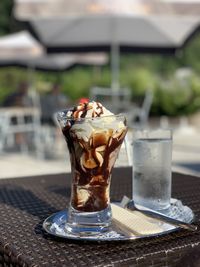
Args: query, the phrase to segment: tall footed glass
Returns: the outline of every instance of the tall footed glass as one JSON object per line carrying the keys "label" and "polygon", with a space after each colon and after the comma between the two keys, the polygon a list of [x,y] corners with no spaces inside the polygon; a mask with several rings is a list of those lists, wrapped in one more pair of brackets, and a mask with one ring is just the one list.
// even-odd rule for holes
{"label": "tall footed glass", "polygon": [[65,110],[58,113],[58,120],[62,129],[63,134],[67,143],[70,155],[72,176],[71,193],[71,197],[68,212],[68,218],[66,224],[66,230],[74,234],[97,234],[106,231],[110,225],[112,216],[110,204],[110,191],[111,173],[122,143],[126,134],[127,130],[125,118],[123,115],[114,115],[90,118],[79,118],[75,119],[67,116],[69,110]]}

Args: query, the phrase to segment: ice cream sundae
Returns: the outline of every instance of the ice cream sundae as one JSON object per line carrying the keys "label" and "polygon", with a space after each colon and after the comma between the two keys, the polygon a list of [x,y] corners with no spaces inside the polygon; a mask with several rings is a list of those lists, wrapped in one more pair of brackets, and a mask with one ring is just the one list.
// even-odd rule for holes
{"label": "ice cream sundae", "polygon": [[70,204],[68,210],[68,217],[65,228],[71,233],[76,234],[84,233],[93,234],[107,230],[110,224],[112,215],[110,204],[110,186],[111,172],[127,130],[125,117],[122,115],[115,115],[108,110],[100,102],[84,102],[75,107],[58,113],[58,120],[60,124],[69,149],[71,164],[72,179]]}
{"label": "ice cream sundae", "polygon": [[73,184],[71,200],[71,204],[73,208],[80,211],[91,212],[103,210],[107,207],[109,200],[109,194],[110,174],[118,154],[121,145],[125,136],[127,129],[123,120],[120,115],[115,115],[106,109],[101,103],[94,102],[93,102],[79,104],[78,106],[68,110],[65,117],[66,119],[62,126],[62,130],[67,142],[71,159],[73,178]]}

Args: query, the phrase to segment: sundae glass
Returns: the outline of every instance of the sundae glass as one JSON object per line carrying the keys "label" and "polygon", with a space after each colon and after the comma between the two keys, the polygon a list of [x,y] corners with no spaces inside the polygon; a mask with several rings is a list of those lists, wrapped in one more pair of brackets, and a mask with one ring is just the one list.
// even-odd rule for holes
{"label": "sundae glass", "polygon": [[111,221],[112,214],[110,204],[110,190],[111,172],[119,152],[122,143],[127,132],[126,121],[124,115],[115,115],[109,111],[99,102],[81,103],[76,107],[58,112],[58,119],[68,146],[70,156],[72,177],[71,196],[68,212],[68,216],[65,229],[69,232],[80,235],[81,233],[88,234],[97,234],[101,232],[107,231]]}

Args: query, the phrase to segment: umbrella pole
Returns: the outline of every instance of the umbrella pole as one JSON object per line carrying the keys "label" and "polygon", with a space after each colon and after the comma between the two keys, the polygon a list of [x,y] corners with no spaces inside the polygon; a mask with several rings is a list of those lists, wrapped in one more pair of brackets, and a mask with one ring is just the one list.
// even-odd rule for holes
{"label": "umbrella pole", "polygon": [[120,57],[119,45],[114,42],[113,42],[111,46],[111,86],[112,90],[117,91],[119,90],[119,55]]}
{"label": "umbrella pole", "polygon": [[119,92],[120,88],[119,81],[119,58],[120,54],[119,47],[117,43],[113,42],[111,46],[111,100],[114,113],[115,112],[117,112],[120,103],[119,96]]}

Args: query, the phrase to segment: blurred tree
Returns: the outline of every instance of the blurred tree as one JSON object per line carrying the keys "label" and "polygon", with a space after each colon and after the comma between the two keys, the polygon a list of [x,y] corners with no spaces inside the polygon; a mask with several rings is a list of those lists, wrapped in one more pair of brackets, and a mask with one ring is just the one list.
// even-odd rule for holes
{"label": "blurred tree", "polygon": [[1,0],[0,5],[0,33],[1,35],[6,34],[11,32],[11,21],[10,19],[12,15],[13,0]]}
{"label": "blurred tree", "polygon": [[0,35],[3,35],[8,34],[20,29],[21,28],[21,24],[15,20],[13,16],[13,12],[14,0],[0,0]]}
{"label": "blurred tree", "polygon": [[188,66],[197,71],[198,72],[200,72],[200,34],[198,33],[193,38],[187,45],[183,51],[183,54],[181,58],[180,57],[180,61],[183,65]]}
{"label": "blurred tree", "polygon": [[122,54],[121,59],[121,68],[127,71],[131,69],[132,68],[146,68],[150,71],[153,71],[159,74],[164,75],[170,75],[175,71],[178,66],[179,68],[179,62],[176,60],[178,59],[176,56],[172,55],[165,54],[161,55],[157,54],[138,54],[132,53],[130,54]]}

